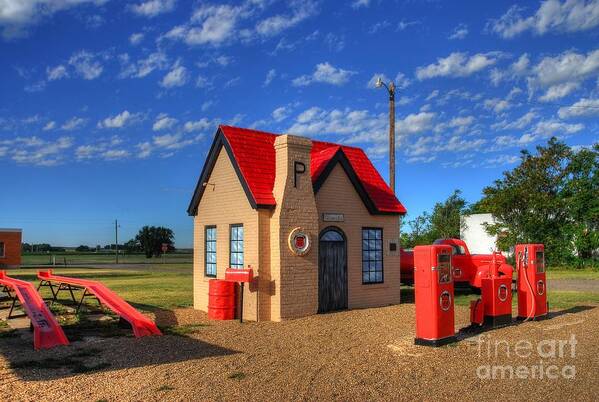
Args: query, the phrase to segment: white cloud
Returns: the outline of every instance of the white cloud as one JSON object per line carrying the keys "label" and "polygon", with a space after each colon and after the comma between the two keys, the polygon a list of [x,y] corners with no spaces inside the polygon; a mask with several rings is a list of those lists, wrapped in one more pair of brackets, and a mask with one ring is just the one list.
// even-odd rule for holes
{"label": "white cloud", "polygon": [[176,26],[164,35],[165,38],[171,39],[182,40],[189,45],[202,45],[207,44],[215,46],[220,45],[229,40],[235,35],[237,23],[240,18],[243,11],[241,7],[235,7],[227,5],[212,5],[204,4],[195,11],[192,17],[190,24]]}
{"label": "white cloud", "polygon": [[155,70],[164,70],[168,68],[169,64],[168,58],[164,52],[160,51],[149,54],[146,58],[138,60],[137,62],[131,62],[128,54],[121,55],[120,58],[122,66],[121,72],[119,74],[119,78],[142,78],[150,74]]}
{"label": "white cloud", "polygon": [[134,33],[130,35],[129,40],[129,41],[131,45],[137,45],[143,41],[144,37],[144,33]]}
{"label": "white cloud", "polygon": [[571,93],[580,87],[580,83],[576,82],[567,82],[550,86],[546,91],[544,95],[540,96],[539,99],[544,102],[548,102],[563,98]]}
{"label": "white cloud", "polygon": [[87,80],[92,80],[100,76],[103,71],[103,67],[101,63],[97,60],[97,56],[84,50],[82,50],[72,55],[69,61],[69,65],[73,66],[73,67],[78,75]]}
{"label": "white cloud", "polygon": [[165,88],[170,88],[179,87],[185,85],[189,78],[188,70],[178,61],[172,66],[172,69],[165,75],[160,83],[161,86]]}
{"label": "white cloud", "polygon": [[169,129],[171,129],[178,121],[177,119],[170,117],[166,114],[162,113],[157,116],[157,117],[152,127],[153,131],[159,131]]}
{"label": "white cloud", "polygon": [[113,160],[122,159],[127,157],[131,154],[126,150],[118,149],[114,149],[112,150],[108,150],[102,153],[102,157],[107,160]]}
{"label": "white cloud", "polygon": [[152,146],[150,142],[143,142],[145,143],[141,143],[136,146],[138,148],[139,152],[137,153],[137,157],[143,159],[144,159],[150,156],[152,152]]}
{"label": "white cloud", "polygon": [[486,162],[490,165],[507,165],[514,164],[520,161],[520,156],[516,155],[511,155],[503,154],[505,155],[500,155],[496,157],[488,159],[486,159]]}
{"label": "white cloud", "polygon": [[64,152],[73,146],[73,141],[72,137],[60,137],[54,141],[48,141],[40,139],[35,137],[18,137],[11,141],[12,148],[7,152],[15,162],[22,164],[28,164],[40,166],[54,166],[62,163],[65,158]]}
{"label": "white cloud", "polygon": [[184,130],[187,132],[199,131],[203,131],[211,129],[215,127],[215,123],[212,122],[205,118],[203,118],[197,121],[189,121],[184,124]]}
{"label": "white cloud", "polygon": [[53,130],[56,126],[56,125],[55,121],[49,121],[43,128],[44,132],[45,131]]}
{"label": "white cloud", "polygon": [[277,108],[272,112],[272,115],[273,119],[277,122],[279,122],[285,119],[289,116],[290,112],[289,108],[285,107],[286,106],[282,106]]}
{"label": "white cloud", "polygon": [[271,16],[259,22],[256,27],[256,31],[260,36],[270,37],[278,34],[285,30],[295,26],[304,20],[310,17],[316,13],[316,4],[311,1],[303,1],[297,2],[291,2],[292,6],[292,11],[290,15],[283,15],[285,14]]}
{"label": "white cloud", "polygon": [[498,86],[502,81],[509,80],[515,80],[524,76],[529,73],[528,69],[530,64],[530,60],[528,54],[524,53],[519,57],[517,61],[513,62],[507,69],[502,69],[496,68],[492,69],[490,75],[491,81],[494,86]]}
{"label": "white cloud", "polygon": [[589,78],[597,77],[599,74],[599,49],[586,54],[580,54],[573,51],[567,51],[554,57],[549,56],[544,58],[532,69],[534,74],[531,78],[529,84],[531,88],[548,88],[541,99],[547,101],[563,97],[571,93],[578,88],[583,81]]}
{"label": "white cloud", "polygon": [[530,125],[535,118],[538,117],[538,113],[534,111],[530,111],[514,121],[505,119],[500,122],[491,125],[492,130],[512,130],[516,129],[520,130]]}
{"label": "white cloud", "polygon": [[579,117],[588,117],[599,116],[599,99],[593,99],[583,98],[570,106],[566,106],[562,107],[558,110],[558,114],[560,118],[565,119]]}
{"label": "white cloud", "polygon": [[473,124],[475,120],[474,116],[459,116],[453,118],[449,121],[437,124],[434,130],[436,132],[442,132],[448,129],[455,129],[455,132],[459,133],[463,133]]}
{"label": "white cloud", "polygon": [[125,126],[133,123],[139,120],[140,116],[139,114],[133,114],[126,110],[114,116],[108,117],[98,123],[98,128],[121,128]]}
{"label": "white cloud", "polygon": [[202,112],[206,112],[213,104],[214,106],[214,101],[210,100],[206,100],[208,101],[203,102],[201,106],[201,110]]}
{"label": "white cloud", "polygon": [[198,141],[202,136],[197,136],[192,138],[188,138],[184,137],[180,132],[176,134],[168,134],[160,136],[153,136],[153,147],[158,148],[169,150],[177,150],[183,148],[192,144]]}
{"label": "white cloud", "polygon": [[354,0],[352,4],[353,9],[357,9],[363,7],[369,7],[370,3],[371,0]]}
{"label": "white cloud", "polygon": [[131,11],[140,16],[149,17],[151,18],[171,11],[175,8],[176,0],[147,0],[137,4],[130,6]]}
{"label": "white cloud", "polygon": [[463,39],[467,36],[469,32],[468,28],[466,24],[459,24],[453,31],[451,35],[450,34],[449,39],[453,40],[458,39],[458,40]]}
{"label": "white cloud", "polygon": [[87,120],[83,118],[76,117],[72,117],[72,118],[66,121],[61,127],[62,130],[69,131],[76,130],[81,128],[86,124]]}
{"label": "white cloud", "polygon": [[267,74],[265,80],[263,84],[265,87],[269,85],[275,79],[277,74],[275,69],[270,69]]}
{"label": "white cloud", "polygon": [[468,76],[484,69],[496,63],[498,55],[498,52],[480,53],[470,56],[466,53],[455,52],[444,58],[438,58],[436,63],[431,64],[425,67],[418,67],[416,71],[416,75],[419,80],[429,79],[436,77],[463,77]]}
{"label": "white cloud", "polygon": [[503,112],[507,110],[513,106],[507,100],[498,98],[492,98],[490,99],[486,99],[484,102],[484,107],[487,109],[493,110],[494,112],[498,114]]}
{"label": "white cloud", "polygon": [[523,9],[517,5],[512,6],[503,16],[496,20],[492,20],[488,26],[491,30],[504,38],[512,38],[524,32],[529,30],[538,35],[542,35],[549,32],[574,32],[588,30],[594,28],[599,25],[599,1],[595,0],[566,0],[562,2],[558,0],[546,0],[541,3],[541,5],[534,15],[527,17],[522,16]]}
{"label": "white cloud", "polygon": [[50,17],[57,12],[83,4],[90,4],[100,6],[109,0],[2,0],[0,3],[0,27],[2,27],[2,34],[5,39],[13,39],[27,35],[27,28],[39,23],[42,19]]}
{"label": "white cloud", "polygon": [[397,27],[397,31],[402,31],[412,26],[420,24],[421,22],[416,20],[414,21],[408,21],[402,20],[398,23]]}
{"label": "white cloud", "polygon": [[297,86],[306,86],[315,82],[326,83],[334,85],[342,85],[348,82],[350,77],[357,73],[354,71],[346,70],[332,66],[329,62],[325,62],[317,64],[314,73],[311,75],[303,75],[292,80],[292,85]]}
{"label": "white cloud", "polygon": [[46,70],[47,77],[48,81],[52,81],[57,80],[68,77],[68,73],[66,67],[63,65],[59,65],[53,68],[48,67]]}

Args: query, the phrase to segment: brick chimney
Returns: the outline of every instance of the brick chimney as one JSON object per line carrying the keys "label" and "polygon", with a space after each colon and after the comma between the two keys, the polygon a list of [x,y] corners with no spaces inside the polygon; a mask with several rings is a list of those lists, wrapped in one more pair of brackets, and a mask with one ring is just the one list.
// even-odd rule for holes
{"label": "brick chimney", "polygon": [[[315,314],[318,308],[318,215],[311,178],[310,167],[312,142],[306,138],[290,135],[281,135],[275,140],[276,176],[273,190],[276,206],[270,218],[271,270],[271,278],[274,282],[274,292],[275,298],[271,306],[271,319],[276,320],[300,317]],[[289,247],[290,232],[299,227],[308,235],[312,246],[306,255],[295,255]]]}

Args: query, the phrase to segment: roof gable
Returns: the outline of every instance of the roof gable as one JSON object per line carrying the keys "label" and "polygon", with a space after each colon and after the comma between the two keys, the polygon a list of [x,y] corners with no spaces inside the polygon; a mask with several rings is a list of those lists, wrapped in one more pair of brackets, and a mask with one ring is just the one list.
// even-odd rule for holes
{"label": "roof gable", "polygon": [[[252,208],[271,208],[277,205],[272,192],[276,174],[274,142],[278,135],[260,131],[221,125],[217,131],[188,209],[188,215],[195,215],[204,190],[204,185],[211,173],[220,149],[224,147],[233,165]],[[391,191],[362,149],[321,141],[312,141],[311,160],[311,177],[316,194],[337,163],[341,164],[364,203],[371,214],[405,214],[406,210]]]}

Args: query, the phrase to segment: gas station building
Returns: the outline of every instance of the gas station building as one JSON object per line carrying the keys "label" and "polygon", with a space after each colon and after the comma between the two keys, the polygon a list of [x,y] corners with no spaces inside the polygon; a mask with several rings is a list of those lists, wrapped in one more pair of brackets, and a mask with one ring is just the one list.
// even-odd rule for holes
{"label": "gas station building", "polygon": [[243,307],[245,319],[278,321],[336,310],[382,306],[400,303],[399,219],[407,212],[361,149],[292,135],[282,135],[228,126],[219,126],[187,212],[194,217],[194,307],[204,311],[208,309],[209,279],[222,279],[227,268],[253,268],[254,278],[246,289]]}

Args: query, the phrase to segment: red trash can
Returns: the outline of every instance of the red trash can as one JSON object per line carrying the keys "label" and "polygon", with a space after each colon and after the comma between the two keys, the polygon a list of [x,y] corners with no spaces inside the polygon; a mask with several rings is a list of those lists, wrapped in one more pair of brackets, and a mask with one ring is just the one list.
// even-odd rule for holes
{"label": "red trash can", "polygon": [[215,320],[230,320],[235,319],[236,299],[236,283],[229,281],[213,279],[208,282],[209,284],[208,318]]}

